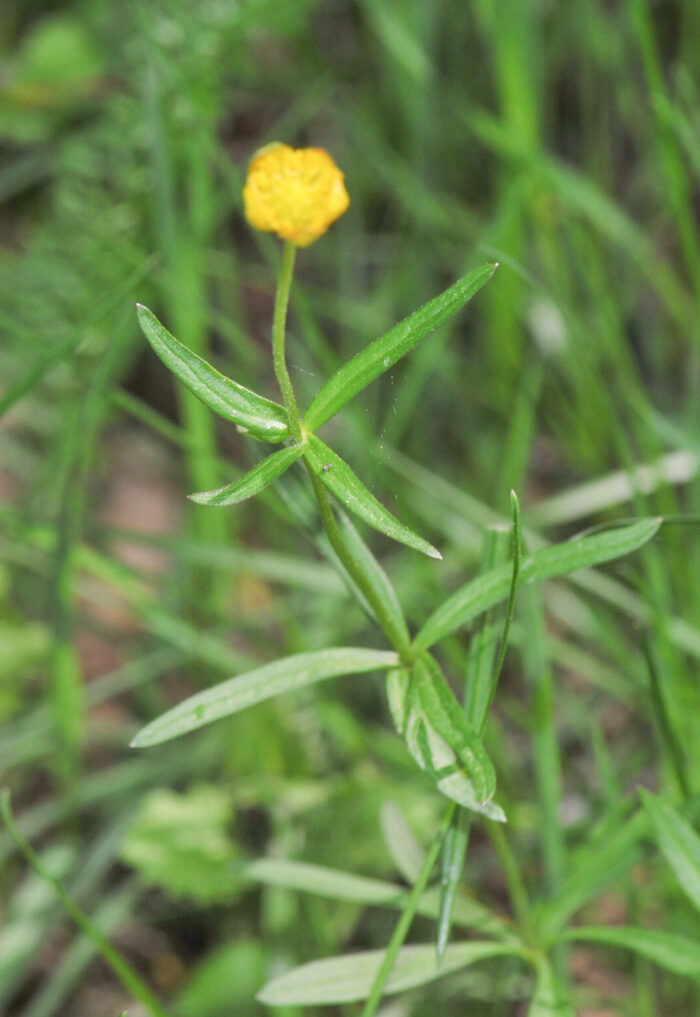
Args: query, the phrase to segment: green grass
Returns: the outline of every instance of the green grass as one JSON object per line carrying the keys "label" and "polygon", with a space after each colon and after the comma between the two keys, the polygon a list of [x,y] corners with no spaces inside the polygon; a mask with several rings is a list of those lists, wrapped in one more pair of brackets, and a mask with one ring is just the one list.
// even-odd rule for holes
{"label": "green grass", "polygon": [[[0,634],[0,757],[17,824],[49,879],[44,882],[3,832],[0,1010],[9,1017],[70,1017],[131,1010],[153,997],[171,1017],[261,1014],[258,991],[286,1015],[359,1013],[385,948],[440,942],[449,973],[433,982],[437,953],[404,954],[393,975],[407,1013],[509,1017],[595,1012],[647,1017],[687,1017],[700,1009],[697,959],[699,854],[700,480],[700,244],[696,212],[700,182],[699,14],[692,1],[542,5],[529,0],[326,2],[213,4],[168,0],[119,8],[102,0],[26,4],[7,0],[0,11]],[[335,548],[322,536],[309,482],[298,464],[251,500],[222,509],[193,503],[185,496],[238,482],[261,459],[260,450],[173,380],[141,336],[133,304],[146,303],[178,339],[242,385],[280,402],[270,346],[279,243],[245,224],[240,193],[252,151],[271,140],[327,147],[345,174],[352,206],[318,243],[298,254],[289,314],[286,363],[299,406],[348,466],[332,496],[359,478],[411,535],[443,553],[438,563],[340,516]],[[132,736],[188,696],[281,659],[346,647],[376,656],[424,627],[439,664],[483,739],[508,821],[505,827],[450,806],[435,788],[420,735],[408,746],[394,730],[380,672],[345,674],[291,691],[165,745],[130,750]],[[479,265],[497,261],[501,267],[473,300],[349,402],[348,374],[312,403],[317,392],[351,357]],[[653,540],[585,572],[531,571],[574,537],[625,539],[615,524],[664,517]],[[438,612],[494,571],[501,592],[453,628]],[[520,582],[506,639],[512,488],[519,498],[523,546]],[[437,706],[427,693],[406,706],[406,717]],[[347,993],[334,1005],[323,959]],[[337,551],[346,541],[361,564],[355,569]],[[203,876],[223,872],[220,900]],[[444,706],[443,733],[463,723]],[[506,654],[490,708],[500,649]],[[107,949],[117,975],[96,958]]]}

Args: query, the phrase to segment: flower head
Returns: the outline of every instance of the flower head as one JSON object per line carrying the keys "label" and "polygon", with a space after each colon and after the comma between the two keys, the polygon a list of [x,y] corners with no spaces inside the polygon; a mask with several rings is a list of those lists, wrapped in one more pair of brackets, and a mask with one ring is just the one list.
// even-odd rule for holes
{"label": "flower head", "polygon": [[344,176],[328,153],[320,148],[295,149],[282,143],[273,143],[259,150],[252,159],[243,193],[245,213],[251,225],[260,230],[273,232],[298,247],[306,247],[320,237],[332,223],[348,209],[349,199],[344,183]]}

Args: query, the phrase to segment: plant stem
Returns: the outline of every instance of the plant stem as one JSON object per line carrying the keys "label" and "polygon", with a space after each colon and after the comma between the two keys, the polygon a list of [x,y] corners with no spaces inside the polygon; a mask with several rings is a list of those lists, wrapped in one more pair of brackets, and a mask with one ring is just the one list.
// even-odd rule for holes
{"label": "plant stem", "polygon": [[6,788],[0,792],[0,811],[9,835],[17,848],[37,874],[52,888],[66,911],[82,931],[87,935],[118,977],[126,989],[155,1017],[168,1017],[167,1012],[128,962],[112,945],[107,938],[45,867],[41,860],[24,837],[17,826],[11,812],[9,793]]}
{"label": "plant stem", "polygon": [[327,490],[304,459],[312,483],[324,529],[334,551],[350,577],[359,588],[374,612],[376,620],[393,646],[406,663],[412,658],[412,649],[404,634],[396,625],[390,613],[386,609],[384,602],[376,593],[371,584],[366,581],[363,571],[347,546],[335,516]]}
{"label": "plant stem", "polygon": [[440,853],[446,835],[457,807],[452,801],[448,806],[439,829],[427,853],[415,883],[410,893],[383,957],[360,1017],[373,1017],[379,1004],[387,981],[391,973],[399,951],[404,941],[417,910],[420,899],[425,890]]}
{"label": "plant stem", "polygon": [[295,246],[289,242],[285,242],[277,285],[273,318],[272,341],[273,364],[278,383],[282,394],[291,435],[295,442],[301,443],[302,435],[296,400],[286,364],[285,349],[286,322],[296,251]]}
{"label": "plant stem", "polygon": [[514,915],[518,924],[521,935],[524,941],[529,944],[533,944],[535,940],[534,929],[527,892],[518,865],[504,831],[499,823],[487,821],[485,825],[497,853],[505,874]]}

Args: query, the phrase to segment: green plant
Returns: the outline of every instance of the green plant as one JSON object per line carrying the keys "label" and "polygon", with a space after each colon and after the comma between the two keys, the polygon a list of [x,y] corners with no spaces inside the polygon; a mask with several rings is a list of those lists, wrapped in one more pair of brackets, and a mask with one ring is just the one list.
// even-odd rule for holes
{"label": "green plant", "polygon": [[[390,1006],[414,1017],[522,1017],[553,983],[547,971],[512,953],[477,959],[481,946],[533,931],[582,1014],[683,1017],[700,1012],[700,987],[689,956],[663,930],[697,940],[700,604],[694,520],[700,515],[698,381],[699,6],[690,0],[547,5],[535,0],[356,3],[161,0],[124,7],[101,0],[6,0],[0,7],[0,481],[1,761],[24,843],[1,832],[3,919],[0,935],[0,1011],[8,1017],[82,1017],[131,1011],[139,998],[175,1017],[256,1017],[258,990],[298,1017],[306,999],[369,993],[397,914],[402,914],[448,803],[393,729],[380,670],[299,688],[144,753],[126,748],[135,729],[189,695],[282,658],[345,646],[395,653],[343,576],[322,526],[303,460],[234,512],[185,503],[183,492],[215,488],[254,466],[261,443],[242,440],[150,354],[132,310],[136,298],[151,306],[183,344],[243,383],[277,399],[266,339],[279,253],[274,239],[245,229],[239,214],[245,153],[277,136],[324,142],[342,157],[353,205],[328,238],[302,255],[291,293],[288,366],[299,406],[369,339],[483,260],[502,266],[464,315],[453,317],[318,432],[397,516],[444,553],[442,564],[371,534],[413,638],[431,612],[472,576],[476,583],[448,606],[460,625],[432,649],[469,717],[487,716],[480,738],[496,771],[505,827],[458,808],[431,881],[387,985],[398,989],[442,954],[441,979],[407,991]],[[549,579],[546,557],[528,579],[527,553],[621,520],[663,516],[661,531],[630,558]],[[513,580],[510,489],[520,495],[524,552],[498,693],[490,700]],[[398,694],[395,718],[424,758]],[[105,936],[132,968],[108,968]],[[361,556],[349,518],[336,512],[342,532]],[[491,608],[471,616],[489,589]]]}
{"label": "green plant", "polygon": [[[518,499],[512,492],[511,561],[495,565],[450,595],[413,636],[387,574],[341,510],[345,508],[385,535],[433,558],[442,557],[433,546],[391,515],[336,453],[315,433],[355,396],[464,305],[489,281],[497,265],[486,264],[472,271],[339,367],[317,392],[301,419],[286,363],[285,328],[295,255],[294,239],[285,241],[277,288],[272,335],[273,364],[283,399],[283,406],[227,378],[172,336],[146,307],[138,306],[139,323],[155,352],[188,389],[215,412],[258,441],[282,445],[240,479],[219,489],[190,495],[199,504],[222,507],[235,504],[260,492],[296,463],[305,467],[323,528],[348,586],[377,624],[391,650],[338,646],[282,658],[198,693],[149,723],[131,742],[138,749],[167,741],[277,695],[341,675],[384,670],[391,714],[415,761],[450,801],[439,828],[424,859],[386,951],[317,963],[281,977],[264,988],[259,998],[271,1004],[346,1002],[365,999],[363,1017],[374,1015],[383,993],[419,985],[488,957],[511,956],[531,966],[536,974],[531,1017],[573,1012],[565,971],[560,964],[562,935],[558,923],[546,930],[530,905],[521,873],[501,824],[508,818],[496,798],[496,772],[482,738],[505,656],[518,587],[600,565],[642,548],[658,531],[661,518],[644,518],[598,533],[524,554]],[[484,821],[502,863],[510,893],[515,925],[502,925],[492,916],[491,939],[448,946],[470,828],[476,817]],[[464,706],[456,699],[435,653],[442,639],[507,600],[498,653],[487,651],[473,667]],[[297,167],[286,176],[284,162],[297,157],[290,148],[281,153],[282,170],[264,179],[264,200],[280,213],[268,215],[265,228],[292,237],[285,217],[293,196],[308,217],[317,220],[324,197],[300,198]],[[700,951],[693,941],[619,931],[610,939],[683,973],[700,973]],[[409,928],[424,900],[439,855],[444,856],[435,947],[402,947]],[[592,929],[582,937],[606,942],[604,931]],[[248,210],[249,217],[258,226],[262,218]],[[307,245],[305,222],[297,225]]]}

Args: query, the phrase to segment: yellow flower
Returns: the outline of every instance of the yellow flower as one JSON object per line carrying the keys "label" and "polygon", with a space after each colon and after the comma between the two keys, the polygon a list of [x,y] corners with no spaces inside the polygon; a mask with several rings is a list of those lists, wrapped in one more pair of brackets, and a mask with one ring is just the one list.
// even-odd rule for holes
{"label": "yellow flower", "polygon": [[306,247],[320,237],[332,223],[348,209],[349,199],[344,183],[344,176],[328,153],[320,148],[294,149],[282,143],[273,143],[259,150],[252,159],[243,193],[245,213],[251,225],[260,230],[273,232],[298,247]]}

